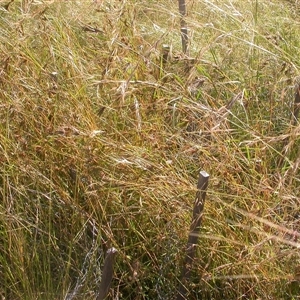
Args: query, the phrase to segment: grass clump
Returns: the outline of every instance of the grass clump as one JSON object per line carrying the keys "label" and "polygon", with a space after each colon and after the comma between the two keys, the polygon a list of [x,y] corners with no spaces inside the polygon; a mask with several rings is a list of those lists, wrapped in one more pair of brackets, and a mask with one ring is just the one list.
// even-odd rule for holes
{"label": "grass clump", "polygon": [[[1,152],[0,189],[0,255],[1,297],[7,299],[94,299],[101,279],[101,268],[106,250],[112,246],[118,249],[113,286],[109,295],[114,299],[174,299],[176,295],[199,169],[207,171],[211,177],[189,299],[296,299],[299,292],[299,151],[299,123],[293,119],[294,92],[293,85],[299,73],[299,53],[297,3],[282,1],[219,1],[189,1],[187,21],[190,31],[190,56],[183,56],[180,50],[179,14],[173,1],[23,1],[16,0],[0,9],[1,106],[0,141]],[[165,43],[171,47],[166,62],[162,57]]]}

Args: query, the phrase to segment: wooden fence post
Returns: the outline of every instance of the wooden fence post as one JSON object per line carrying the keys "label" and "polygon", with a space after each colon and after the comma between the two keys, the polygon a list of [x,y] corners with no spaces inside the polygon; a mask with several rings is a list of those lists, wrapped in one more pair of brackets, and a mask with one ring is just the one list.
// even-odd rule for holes
{"label": "wooden fence post", "polygon": [[188,33],[187,24],[185,19],[186,15],[186,4],[185,0],[179,0],[179,11],[181,19],[180,22],[181,31],[182,49],[184,54],[186,54],[188,50]]}
{"label": "wooden fence post", "polygon": [[292,115],[292,123],[295,127],[298,123],[298,119],[300,107],[300,77],[296,78],[295,87],[295,94],[294,103],[294,107]]}
{"label": "wooden fence post", "polygon": [[198,183],[197,188],[198,190],[196,194],[195,202],[193,212],[193,217],[190,229],[186,251],[186,255],[182,272],[181,277],[179,291],[177,296],[177,300],[182,300],[187,299],[186,296],[188,292],[188,285],[191,274],[192,266],[195,255],[196,247],[195,247],[198,241],[198,239],[201,223],[204,206],[206,194],[206,191],[208,186],[209,174],[202,170],[199,175]]}
{"label": "wooden fence post", "polygon": [[[295,77],[294,92],[294,106],[291,115],[291,119],[290,124],[293,126],[297,126],[299,123],[298,116],[299,118],[300,106],[300,76]],[[288,154],[293,150],[289,146],[291,139],[291,134],[292,130],[293,129],[289,128],[290,132],[288,133],[290,133],[283,141],[281,155],[279,158],[277,165],[278,165],[278,168],[282,168],[284,164],[284,161],[288,158]]]}
{"label": "wooden fence post", "polygon": [[96,298],[96,300],[104,300],[107,295],[109,291],[113,275],[113,268],[115,255],[117,254],[117,250],[113,247],[107,250],[107,254],[104,261],[104,264],[102,272],[102,276],[99,288],[98,294]]}

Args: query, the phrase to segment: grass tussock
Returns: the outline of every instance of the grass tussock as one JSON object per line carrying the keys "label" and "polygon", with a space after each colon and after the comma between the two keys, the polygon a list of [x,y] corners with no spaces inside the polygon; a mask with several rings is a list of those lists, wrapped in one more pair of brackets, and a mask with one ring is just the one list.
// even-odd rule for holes
{"label": "grass tussock", "polygon": [[[299,73],[299,3],[292,1],[188,1],[189,56],[182,55],[177,3],[173,1],[107,1],[16,1],[1,3],[0,16],[0,162],[0,261],[0,296],[5,299],[95,299],[105,252],[112,245],[118,249],[113,283],[110,295],[112,299],[175,299],[190,222],[198,172],[203,169],[210,174],[210,181],[189,299],[295,299],[299,293],[299,123],[294,118],[294,85]],[[165,49],[170,49],[167,59],[163,58]]]}

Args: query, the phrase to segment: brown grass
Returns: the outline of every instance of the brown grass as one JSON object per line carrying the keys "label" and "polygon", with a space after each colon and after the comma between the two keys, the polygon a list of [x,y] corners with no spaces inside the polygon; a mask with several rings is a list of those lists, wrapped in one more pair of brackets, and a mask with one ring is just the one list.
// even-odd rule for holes
{"label": "brown grass", "polygon": [[[206,170],[210,175],[209,188],[189,299],[296,299],[299,292],[299,151],[299,125],[291,120],[294,98],[293,81],[299,73],[299,23],[294,5],[281,1],[189,1],[187,21],[190,31],[190,58],[182,54],[177,3],[173,1],[21,1],[16,1],[0,11],[0,108],[0,193],[1,197],[0,208],[0,295],[4,299],[94,299],[100,280],[104,254],[110,246],[118,249],[114,278],[110,295],[111,299],[172,299],[176,296],[199,170]],[[168,62],[162,62],[163,44],[171,46]]]}

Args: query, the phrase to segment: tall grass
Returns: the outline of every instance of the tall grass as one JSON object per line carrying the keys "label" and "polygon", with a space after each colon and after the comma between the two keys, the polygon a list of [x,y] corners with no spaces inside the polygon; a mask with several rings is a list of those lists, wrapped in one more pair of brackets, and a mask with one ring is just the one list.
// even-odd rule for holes
{"label": "tall grass", "polygon": [[[0,11],[0,59],[1,63],[0,158],[0,250],[0,294],[3,299],[95,299],[101,277],[101,269],[107,249],[113,246],[118,250],[114,278],[110,295],[112,299],[172,299],[176,296],[199,169],[207,171],[211,177],[193,277],[193,288],[188,299],[296,299],[299,292],[299,145],[299,124],[292,120],[294,95],[293,82],[299,74],[299,25],[296,3],[285,1],[189,1],[187,21],[189,28],[189,57],[181,53],[178,4],[173,1],[16,1]],[[165,43],[170,49],[168,61],[161,60]]]}

